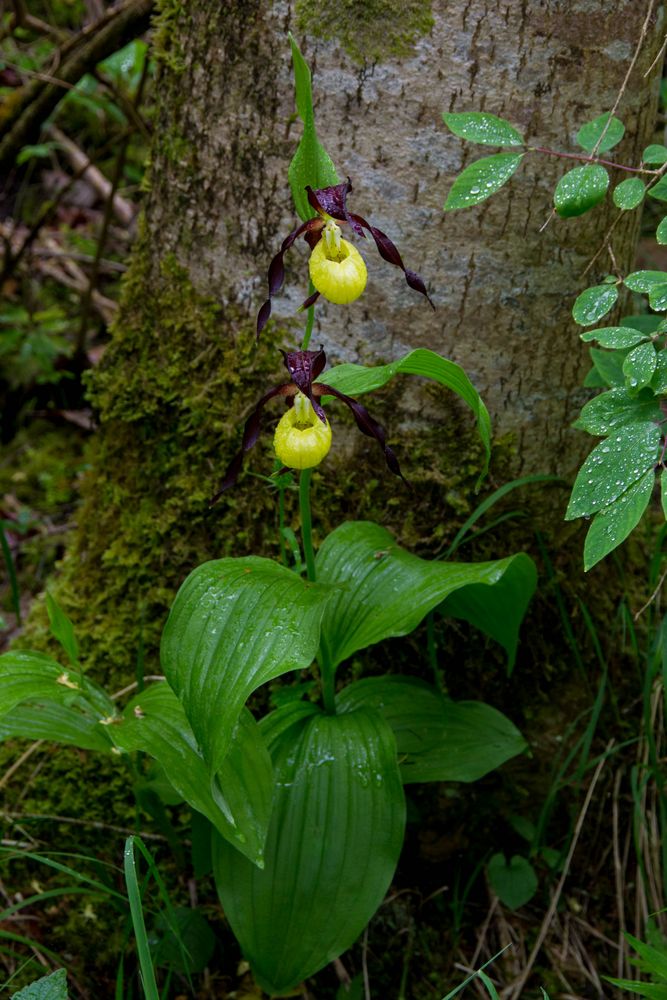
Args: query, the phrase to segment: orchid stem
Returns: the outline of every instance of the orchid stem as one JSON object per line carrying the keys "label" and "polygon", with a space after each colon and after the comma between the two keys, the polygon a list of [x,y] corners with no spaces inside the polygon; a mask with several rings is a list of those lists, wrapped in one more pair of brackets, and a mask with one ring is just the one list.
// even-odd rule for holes
{"label": "orchid stem", "polygon": [[279,543],[281,560],[285,567],[289,565],[284,533],[285,525],[285,488],[281,485],[278,490],[278,509],[279,531]]}
{"label": "orchid stem", "polygon": [[303,469],[300,474],[299,491],[299,499],[301,519],[301,529],[303,546],[308,579],[314,583],[316,577],[314,553],[312,542],[312,519],[310,501],[310,486],[312,469]]}
{"label": "orchid stem", "polygon": [[[314,321],[314,306],[310,306],[307,311],[307,315],[306,326],[302,343],[301,350],[307,350],[311,339]],[[308,296],[313,294],[315,290],[313,283],[309,280]]]}
{"label": "orchid stem", "polygon": [[[312,520],[310,500],[310,488],[312,469],[305,469],[301,471],[299,485],[299,497],[302,541],[308,580],[312,582],[316,581],[316,575],[314,551],[312,541]],[[328,714],[335,714],[335,673],[325,638],[322,635],[318,660],[320,669],[323,701],[325,710]]]}

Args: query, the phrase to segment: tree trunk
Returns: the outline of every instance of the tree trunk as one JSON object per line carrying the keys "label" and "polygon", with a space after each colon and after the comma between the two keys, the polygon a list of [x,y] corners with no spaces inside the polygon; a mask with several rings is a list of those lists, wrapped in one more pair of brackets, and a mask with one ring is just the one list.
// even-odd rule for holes
{"label": "tree trunk", "polygon": [[[519,174],[495,198],[469,211],[444,215],[442,205],[454,175],[485,149],[461,143],[442,124],[442,111],[487,110],[508,118],[536,145],[568,148],[580,124],[611,108],[641,33],[648,5],[590,0],[545,0],[539,3],[437,0],[380,0],[375,5],[324,1],[162,0],[156,33],[159,107],[145,220],[110,347],[90,386],[100,422],[76,538],[65,560],[61,596],[101,663],[127,673],[139,634],[151,649],[177,584],[187,570],[204,558],[256,550],[275,554],[273,496],[249,476],[211,516],[206,504],[240,438],[239,424],[255,398],[282,375],[275,345],[297,347],[301,335],[293,312],[306,295],[306,247],[292,249],[285,291],[275,301],[273,326],[256,353],[253,332],[257,309],[265,294],[267,265],[294,221],[286,169],[298,139],[287,30],[295,32],[313,69],[318,132],[342,175],[353,178],[352,207],[394,238],[408,266],[422,273],[437,306],[435,314],[367,244],[369,284],[364,296],[349,308],[318,303],[313,343],[325,345],[330,360],[387,361],[422,345],[462,363],[490,408],[496,434],[504,439],[498,478],[547,471],[570,475],[589,441],[568,428],[582,399],[581,381],[588,364],[569,315],[575,294],[612,268],[603,256],[584,282],[581,269],[600,244],[616,210],[605,205],[574,221],[552,220],[544,233],[554,183],[572,163],[528,155]],[[448,539],[453,522],[468,512],[480,455],[468,451],[470,416],[444,392],[406,381],[368,404],[383,420],[416,490],[411,499],[384,469],[367,440],[338,434],[331,460],[321,467],[324,526],[345,515],[382,519],[408,543]],[[653,135],[657,75],[645,77],[662,37],[659,17],[653,19],[619,111],[627,130],[617,157],[632,164]],[[613,252],[620,269],[630,266],[639,222],[629,212],[613,232]],[[272,467],[268,443],[252,460],[253,471],[268,474]]]}

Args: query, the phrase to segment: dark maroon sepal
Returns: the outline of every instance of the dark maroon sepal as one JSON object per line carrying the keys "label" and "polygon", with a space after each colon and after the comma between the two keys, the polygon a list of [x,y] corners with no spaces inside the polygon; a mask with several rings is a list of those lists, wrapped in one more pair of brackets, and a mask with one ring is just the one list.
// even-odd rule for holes
{"label": "dark maroon sepal", "polygon": [[259,433],[261,421],[261,412],[265,404],[271,399],[280,395],[289,397],[296,394],[296,386],[288,383],[273,388],[260,399],[245,422],[241,449],[230,462],[218,491],[209,501],[209,506],[213,506],[228,489],[235,485],[242,469],[244,456],[256,443]]}
{"label": "dark maroon sepal", "polygon": [[268,271],[268,283],[269,295],[258,312],[256,333],[258,339],[271,314],[272,306],[271,299],[281,290],[285,278],[284,255],[301,235],[319,231],[323,228],[325,224],[323,219],[317,216],[301,224],[284,239],[280,249],[271,261]]}
{"label": "dark maroon sepal", "polygon": [[351,180],[348,178],[346,182],[322,189],[314,190],[309,186],[306,187],[309,203],[317,212],[324,213],[339,221],[347,222],[358,235],[365,237],[363,230],[356,218],[348,211],[346,203],[347,196],[352,190]]}
{"label": "dark maroon sepal", "polygon": [[395,266],[399,267],[404,273],[408,285],[425,296],[431,307],[435,310],[435,306],[432,301],[420,276],[415,272],[406,268],[398,249],[390,238],[383,232],[369,223],[362,216],[354,215],[354,219],[359,225],[368,229],[374,240],[379,253],[383,259]]}
{"label": "dark maroon sepal", "polygon": [[331,394],[346,404],[352,412],[357,426],[362,433],[375,439],[379,444],[384,454],[387,466],[397,476],[410,488],[410,484],[402,474],[396,455],[386,442],[386,434],[384,429],[370,414],[364,406],[351,397],[330,386],[320,382],[315,388],[318,395]]}

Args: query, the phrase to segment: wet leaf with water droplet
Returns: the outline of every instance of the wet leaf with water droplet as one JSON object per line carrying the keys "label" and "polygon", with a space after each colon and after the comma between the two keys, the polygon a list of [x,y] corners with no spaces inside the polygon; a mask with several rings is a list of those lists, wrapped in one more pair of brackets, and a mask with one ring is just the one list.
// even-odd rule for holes
{"label": "wet leaf with water droplet", "polygon": [[620,387],[601,394],[585,404],[578,419],[573,426],[579,429],[595,435],[607,435],[617,428],[633,423],[658,420],[662,414],[656,397],[650,395],[644,400],[630,393],[626,388]]}
{"label": "wet leaf with water droplet", "polygon": [[615,285],[603,284],[585,289],[576,299],[572,309],[572,315],[576,323],[582,326],[588,326],[597,322],[613,308],[618,298],[618,289]]}
{"label": "wet leaf with water droplet", "polygon": [[650,166],[661,166],[667,162],[667,147],[659,144],[652,144],[645,148],[642,157],[642,162]]}
{"label": "wet leaf with water droplet", "polygon": [[634,389],[638,389],[648,385],[652,378],[656,369],[657,357],[655,349],[651,342],[643,343],[629,351],[623,363],[623,372],[628,386]]}
{"label": "wet leaf with water droplet", "polygon": [[594,519],[586,537],[584,548],[584,566],[587,571],[624,541],[637,525],[648,505],[652,495],[655,478],[654,469],[650,468],[629,488],[612,503],[600,510]]}
{"label": "wet leaf with water droplet", "polygon": [[661,492],[661,503],[664,516],[667,520],[667,469],[663,469],[660,476]]}
{"label": "wet leaf with water droplet", "polygon": [[593,514],[612,503],[654,466],[658,456],[660,437],[659,428],[650,420],[626,425],[595,447],[579,470],[565,516],[566,520]]}
{"label": "wet leaf with water droplet", "polygon": [[496,146],[515,146],[524,144],[523,137],[509,122],[490,113],[474,112],[470,113],[443,113],[442,117],[446,125],[456,136],[481,144]]}
{"label": "wet leaf with water droplet", "polygon": [[667,311],[667,283],[663,283],[652,287],[649,291],[649,303],[651,308],[657,312]]}
{"label": "wet leaf with water droplet", "polygon": [[639,331],[630,327],[618,326],[620,327],[609,327],[592,330],[580,334],[580,339],[585,342],[597,341],[601,347],[618,349],[621,348],[629,348],[646,339],[646,335]]}
{"label": "wet leaf with water droplet", "polygon": [[667,394],[667,349],[663,349],[657,353],[656,369],[654,375],[651,381],[651,388],[656,394],[661,395]]}
{"label": "wet leaf with water droplet", "polygon": [[606,113],[585,124],[579,129],[576,139],[577,143],[589,153],[593,151],[601,138],[601,142],[597,148],[598,153],[607,152],[620,142],[625,132],[625,128],[622,122],[616,117],[610,117],[610,113]]}
{"label": "wet leaf with water droplet", "polygon": [[643,200],[646,188],[644,182],[637,178],[628,178],[617,185],[613,192],[613,200],[615,205],[623,210],[631,210],[637,207]]}
{"label": "wet leaf with water droplet", "polygon": [[563,218],[570,218],[579,216],[588,211],[604,199],[609,183],[609,176],[606,170],[598,165],[588,165],[577,167],[567,172],[559,181],[554,192],[554,206],[557,213]]}
{"label": "wet leaf with water droplet", "polygon": [[525,154],[502,153],[486,157],[476,161],[464,169],[454,182],[448,194],[444,207],[445,211],[469,207],[479,203],[489,197],[503,186],[515,172]]}

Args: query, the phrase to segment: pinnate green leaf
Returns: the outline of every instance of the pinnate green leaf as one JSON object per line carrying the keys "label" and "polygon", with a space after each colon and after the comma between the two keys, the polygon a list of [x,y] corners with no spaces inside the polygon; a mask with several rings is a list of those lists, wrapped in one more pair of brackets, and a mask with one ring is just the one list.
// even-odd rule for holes
{"label": "pinnate green leaf", "polygon": [[434,687],[414,678],[390,676],[365,678],[344,687],[336,698],[340,713],[363,707],[375,709],[387,720],[395,736],[402,780],[406,783],[437,781],[474,782],[526,749],[526,743],[518,729],[502,714],[490,706],[476,701],[455,702],[441,695]]}
{"label": "pinnate green leaf", "polygon": [[503,853],[497,853],[491,857],[487,867],[489,882],[503,904],[514,910],[529,902],[536,892],[538,883],[537,876],[530,862],[522,856],[515,854],[508,863]]}
{"label": "pinnate green leaf", "polygon": [[657,312],[667,311],[667,283],[661,283],[653,286],[648,293],[650,307]]}
{"label": "pinnate green leaf", "polygon": [[661,490],[661,503],[664,516],[667,520],[667,469],[663,468],[660,478]]}
{"label": "pinnate green leaf", "polygon": [[618,327],[609,327],[592,330],[580,334],[580,339],[585,342],[597,341],[602,347],[619,349],[631,347],[646,339],[646,335],[636,329],[629,327],[620,326]]}
{"label": "pinnate green leaf", "polygon": [[567,520],[590,515],[613,503],[652,468],[657,460],[660,438],[660,430],[654,423],[648,421],[625,426],[596,446],[586,460],[578,473],[565,517]]}
{"label": "pinnate green leaf", "polygon": [[237,559],[229,558],[203,563],[191,573],[180,588],[163,632],[161,647],[163,671],[179,699],[211,773],[219,769],[229,748],[233,729],[250,694],[265,682],[289,671],[308,667],[314,659],[319,643],[320,623],[325,605],[331,594],[326,587],[306,581],[281,565],[258,556]]}
{"label": "pinnate green leaf", "polygon": [[[491,562],[472,564],[432,561],[419,558],[399,547],[391,534],[379,525],[364,521],[343,523],[325,539],[316,556],[317,579],[331,586],[333,595],[327,606],[322,623],[323,646],[334,666],[360,649],[385,639],[410,633],[427,614],[455,592],[472,585],[483,585],[489,589],[489,600],[493,600],[495,587],[502,588],[505,574],[513,571],[515,556]],[[465,610],[466,618],[473,615],[470,604]],[[483,628],[481,613],[475,624]]]}
{"label": "pinnate green leaf", "polygon": [[661,220],[656,230],[656,239],[659,245],[663,245],[667,244],[667,216]]}
{"label": "pinnate green leaf", "polygon": [[588,326],[597,322],[604,316],[611,311],[618,298],[618,289],[615,285],[607,284],[602,284],[585,289],[576,299],[572,309],[572,315],[575,321],[582,326]]}
{"label": "pinnate green leaf", "polygon": [[656,369],[653,377],[651,381],[651,388],[655,394],[664,395],[667,391],[667,349],[663,349],[658,352],[656,362]]}
{"label": "pinnate green leaf", "polygon": [[587,571],[624,541],[639,522],[650,501],[655,480],[654,470],[650,467],[635,483],[613,502],[601,509],[594,518],[585,540],[584,549],[584,567]]}
{"label": "pinnate green leaf", "polygon": [[646,190],[643,182],[638,178],[628,178],[617,185],[613,192],[613,200],[615,205],[624,210],[631,210],[637,207],[642,201]]}
{"label": "pinnate green leaf", "polygon": [[[594,384],[612,387],[625,386],[625,378],[622,368],[627,352],[623,350],[601,350],[590,347],[589,351],[594,367],[600,378],[600,382]],[[586,385],[594,385],[587,381]]]}
{"label": "pinnate green leaf", "polygon": [[667,147],[659,144],[652,144],[646,147],[642,155],[642,162],[650,166],[661,166],[667,162]]}
{"label": "pinnate green leaf", "polygon": [[234,727],[229,750],[213,780],[180,702],[167,683],[153,684],[135,697],[124,711],[122,720],[108,728],[115,745],[125,752],[141,751],[150,754],[163,768],[171,784],[187,803],[207,817],[221,835],[254,863],[261,864],[271,808],[273,789],[273,776],[270,758],[256,722],[245,708]]}
{"label": "pinnate green leaf", "polygon": [[469,406],[476,418],[478,432],[484,446],[486,459],[483,475],[488,467],[491,444],[491,426],[488,412],[480,396],[460,366],[427,349],[419,348],[389,364],[370,367],[354,364],[338,365],[322,374],[321,380],[342,392],[355,397],[384,386],[397,374],[407,374],[428,378],[451,390]]}
{"label": "pinnate green leaf", "polygon": [[588,211],[604,199],[609,183],[609,175],[603,167],[593,164],[574,168],[566,173],[559,181],[554,192],[554,206],[557,213],[563,218],[570,218],[579,216]]}
{"label": "pinnate green leaf", "polygon": [[443,113],[443,120],[448,127],[456,136],[481,144],[495,146],[515,146],[525,144],[522,136],[509,122],[490,113],[473,112],[471,113]]}
{"label": "pinnate green leaf", "polygon": [[664,285],[667,281],[667,271],[634,271],[624,279],[623,284],[633,292],[640,292],[645,293],[649,292],[658,285]]}
{"label": "pinnate green leaf", "polygon": [[618,428],[634,423],[658,420],[661,414],[659,402],[652,394],[645,398],[641,398],[624,387],[618,387],[599,395],[585,404],[578,419],[573,426],[596,435],[608,435]]}
{"label": "pinnate green leaf", "polygon": [[667,201],[667,177],[663,176],[657,183],[649,188],[647,192],[648,195],[653,198],[660,201]]}
{"label": "pinnate green leaf", "polygon": [[362,709],[338,715],[313,714],[269,742],[276,775],[276,788],[263,871],[250,863],[219,837],[214,840],[214,874],[223,909],[260,986],[271,995],[285,993],[337,957],[354,943],[383,899],[395,871],[404,835],[405,807],[396,754],[396,744],[389,724],[375,711]]}
{"label": "pinnate green leaf", "polygon": [[656,369],[657,357],[655,349],[651,342],[641,344],[629,351],[623,363],[623,371],[629,388],[642,388],[650,383]]}
{"label": "pinnate green leaf", "polygon": [[[585,124],[579,129],[576,139],[577,143],[590,154],[597,146],[597,152],[602,153],[607,152],[620,142],[625,132],[625,128],[622,122],[614,116],[610,118],[610,114],[606,113]],[[601,143],[597,145],[601,138]]]}
{"label": "pinnate green leaf", "polygon": [[480,159],[466,167],[455,180],[448,194],[444,207],[445,211],[470,207],[483,201],[500,189],[511,177],[517,169],[524,154],[500,153]]}

